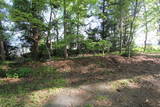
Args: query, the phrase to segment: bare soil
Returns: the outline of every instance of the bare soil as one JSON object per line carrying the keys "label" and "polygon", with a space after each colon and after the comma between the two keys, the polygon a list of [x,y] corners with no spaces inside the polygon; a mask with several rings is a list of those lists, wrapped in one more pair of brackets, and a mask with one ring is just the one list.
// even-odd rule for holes
{"label": "bare soil", "polygon": [[[66,60],[52,61],[44,62],[46,63],[25,64],[32,67],[36,67],[44,65],[50,66],[56,68],[58,72],[51,74],[53,72],[43,72],[41,76],[37,75],[37,77],[31,78],[33,77],[18,79],[10,79],[8,78],[4,79],[0,79],[1,84],[0,86],[0,101],[7,105],[7,99],[10,103],[14,102],[16,106],[6,106],[9,107],[43,107],[160,107],[160,55],[144,54],[146,55],[141,55],[130,58],[114,55],[104,56],[106,57],[98,56],[91,56],[75,58],[71,58]],[[67,84],[64,85],[62,80],[66,80]],[[58,89],[58,91],[54,92],[54,88]],[[4,91],[6,94],[1,95]],[[30,106],[24,106],[28,104]]]}
{"label": "bare soil", "polygon": [[43,65],[53,66],[57,68],[63,75],[69,83],[68,87],[64,88],[59,94],[51,96],[46,102],[45,107],[160,107],[160,57],[152,55],[142,55],[133,57],[128,59],[124,57],[113,55],[109,55],[111,56],[99,57],[75,58],[63,61],[55,61],[43,63]]}

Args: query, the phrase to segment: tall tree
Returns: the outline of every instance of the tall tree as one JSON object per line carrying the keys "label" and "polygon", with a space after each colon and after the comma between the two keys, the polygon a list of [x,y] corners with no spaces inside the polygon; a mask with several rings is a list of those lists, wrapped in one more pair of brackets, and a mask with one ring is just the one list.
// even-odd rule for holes
{"label": "tall tree", "polygon": [[0,0],[0,58],[3,62],[4,61],[6,57],[5,54],[5,50],[4,45],[5,39],[4,30],[5,30],[3,25],[2,24],[5,17],[4,11],[6,11],[4,9],[6,4],[5,4],[4,0]]}
{"label": "tall tree", "polygon": [[135,0],[134,2],[134,0],[131,2],[131,6],[130,21],[130,30],[128,42],[128,50],[127,48],[128,53],[128,57],[131,57],[132,46],[131,48],[133,41],[136,28],[136,20],[138,13],[140,9],[138,8],[140,8],[140,4],[139,0]]}
{"label": "tall tree", "polygon": [[[66,6],[66,0],[63,0],[63,11],[64,9],[63,14],[64,19],[63,19],[64,33],[64,39],[68,38],[67,37],[67,6],[66,8],[67,4]],[[68,57],[67,44],[64,49],[64,57],[67,58],[68,58]]]}
{"label": "tall tree", "polygon": [[47,8],[45,7],[46,1],[44,0],[25,0],[21,1],[17,0],[13,0],[13,3],[11,13],[12,19],[15,23],[17,28],[21,31],[26,32],[25,38],[31,45],[31,49],[32,55],[34,59],[38,59],[39,47],[39,42],[41,38],[42,34],[42,31],[45,30],[46,27],[43,22],[44,22],[44,20],[42,15],[41,13]]}
{"label": "tall tree", "polygon": [[144,48],[144,53],[146,50],[148,37],[148,14],[146,4],[146,0],[143,0],[143,6],[144,12],[143,16],[145,29],[145,35]]}

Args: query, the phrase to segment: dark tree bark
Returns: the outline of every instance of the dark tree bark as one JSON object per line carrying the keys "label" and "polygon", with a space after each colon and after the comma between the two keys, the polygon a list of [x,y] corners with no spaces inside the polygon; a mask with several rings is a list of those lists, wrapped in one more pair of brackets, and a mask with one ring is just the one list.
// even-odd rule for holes
{"label": "dark tree bark", "polygon": [[[63,22],[64,26],[63,24],[64,28],[64,38],[66,41],[67,31],[67,26],[66,28],[67,24],[66,21],[67,17],[66,6],[66,0],[63,0],[63,5],[64,9],[63,16],[64,17]],[[68,58],[68,57],[67,44],[64,48],[64,57],[67,58]]]}
{"label": "dark tree bark", "polygon": [[119,46],[120,44],[120,48],[119,52],[121,55],[122,51],[122,46],[123,48],[122,44],[123,46],[123,40],[122,42],[123,36],[122,38],[123,34],[122,28],[123,30],[122,25],[122,17],[120,16],[121,17],[120,20],[119,32],[120,34],[119,33],[120,37],[119,44],[120,42]]}
{"label": "dark tree bark", "polygon": [[123,19],[122,12],[123,12],[121,7],[123,4],[121,0],[119,1],[120,3],[120,13],[119,26],[119,36],[120,34],[119,39],[119,45],[120,47],[119,52],[121,55],[123,46],[122,47],[123,44],[123,40],[122,42],[123,36],[123,28],[121,27],[123,27],[122,23],[123,25]]}
{"label": "dark tree bark", "polygon": [[6,56],[5,55],[4,42],[5,41],[0,40],[0,52],[1,60],[4,61],[5,61]]}
{"label": "dark tree bark", "polygon": [[51,59],[51,49],[52,51],[51,46],[52,48],[51,41],[51,29],[52,25],[51,22],[52,24],[52,19],[53,9],[51,4],[51,0],[50,1],[51,9],[49,22],[48,27],[47,35],[46,46],[47,51],[49,59]]}
{"label": "dark tree bark", "polygon": [[1,20],[0,22],[0,58],[3,62],[4,61],[6,56],[5,55],[5,49],[4,44],[3,31],[4,30],[2,24]]}
{"label": "dark tree bark", "polygon": [[[102,26],[102,37],[104,40],[105,36],[105,19],[103,19]],[[103,4],[102,11],[103,15],[105,15],[105,5],[106,1],[104,0],[103,0]]]}
{"label": "dark tree bark", "polygon": [[32,36],[33,41],[32,50],[31,48],[32,54],[33,59],[38,60],[39,58],[39,46],[40,34],[38,29],[37,28],[33,28],[32,32],[33,34],[33,38]]}

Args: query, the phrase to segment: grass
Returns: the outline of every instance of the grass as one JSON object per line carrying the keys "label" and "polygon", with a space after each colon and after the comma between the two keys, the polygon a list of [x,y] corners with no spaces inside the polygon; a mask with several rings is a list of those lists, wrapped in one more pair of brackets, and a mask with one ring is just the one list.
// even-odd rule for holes
{"label": "grass", "polygon": [[120,55],[119,51],[114,51],[116,52],[111,52],[112,55]]}
{"label": "grass", "polygon": [[96,96],[96,100],[100,101],[107,100],[109,98],[106,96]]}
{"label": "grass", "polygon": [[4,62],[0,62],[0,70],[3,69],[4,66],[8,66],[13,64],[15,62],[13,61],[2,61]]}
{"label": "grass", "polygon": [[[32,71],[29,76],[30,77],[15,79],[19,81],[12,82],[10,83],[0,79],[0,87],[3,87],[1,88],[0,89],[0,107],[40,107],[48,98],[48,97],[57,92],[62,88],[66,86],[67,85],[67,81],[64,79],[63,75],[54,68],[46,66],[39,66],[41,67],[32,68]],[[26,71],[26,66],[25,69]],[[13,79],[14,81],[14,78],[12,78]],[[21,68],[23,68],[22,66]]]}
{"label": "grass", "polygon": [[[142,53],[148,53],[151,54],[151,53],[154,54],[160,53],[160,46],[147,46],[146,51],[144,52],[144,47],[137,47],[137,46],[133,48],[133,54]],[[122,54],[119,53],[119,51],[112,52],[109,54],[116,55],[122,55],[125,54],[125,51],[123,50]]]}
{"label": "grass", "polygon": [[160,53],[160,47],[158,46],[148,46],[145,51],[146,52],[144,52],[144,48],[142,47],[138,47],[134,48],[135,51],[141,53],[143,52],[144,53],[156,53],[154,54],[159,53]]}
{"label": "grass", "polygon": [[125,79],[121,80],[118,80],[111,83],[112,87],[114,90],[118,89],[122,87],[127,87],[131,82],[132,84],[134,80],[130,79]]}
{"label": "grass", "polygon": [[8,64],[6,65],[12,64],[15,62],[13,61],[2,61],[4,62],[0,62],[0,65],[5,65]]}
{"label": "grass", "polygon": [[[64,76],[66,76],[65,75],[59,72],[54,68],[49,66],[39,66],[37,62],[38,68],[34,66],[34,67],[28,69],[32,69],[28,76],[26,77],[28,78],[15,78],[16,81],[8,82],[2,79],[0,79],[0,107],[41,107],[49,98],[51,96],[55,93],[59,93],[60,90],[65,87],[69,85],[68,84]],[[120,80],[112,81],[109,83],[111,86],[113,90],[110,91],[115,91],[120,88],[127,87],[131,84],[130,83],[138,82],[138,77],[130,79],[124,79]],[[12,65],[14,62],[7,61],[0,64],[0,66],[3,68],[5,66],[11,67],[10,69],[14,69],[12,67],[15,65]],[[97,96],[94,98],[99,101],[108,100],[109,98],[105,96]],[[104,71],[106,75],[114,74],[114,71],[112,70],[106,70]],[[102,67],[106,67],[106,65],[100,61],[97,61],[96,64]],[[17,68],[17,69],[21,69],[20,71],[28,70],[27,66],[22,66]],[[93,105],[91,104],[89,104],[84,107],[93,107]],[[83,58],[87,58],[85,57],[78,57],[77,60]],[[121,99],[126,99],[125,97]],[[70,71],[65,71],[68,72],[72,72]],[[15,79],[13,78],[12,78],[13,80]]]}
{"label": "grass", "polygon": [[87,104],[83,107],[95,107],[91,104]]}

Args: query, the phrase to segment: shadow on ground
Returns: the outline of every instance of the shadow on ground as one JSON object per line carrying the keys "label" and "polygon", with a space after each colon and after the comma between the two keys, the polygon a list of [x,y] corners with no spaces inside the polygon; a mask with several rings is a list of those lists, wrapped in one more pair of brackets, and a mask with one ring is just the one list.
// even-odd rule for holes
{"label": "shadow on ground", "polygon": [[[107,88],[105,89],[103,83],[103,88],[95,88],[93,84],[88,86],[82,87],[79,89],[68,89],[70,93],[71,94],[66,94],[67,91],[66,90],[59,95],[55,96],[51,98],[50,99],[47,104],[44,105],[44,107],[159,107],[160,102],[160,93],[152,89],[149,89],[143,86],[143,84],[138,87],[122,87],[118,89],[119,91],[108,90]],[[148,84],[152,85],[151,83]],[[97,83],[96,85],[98,85]]]}
{"label": "shadow on ground", "polygon": [[[7,99],[3,101],[7,101],[10,97],[17,96],[12,100],[17,100],[14,106],[24,107],[30,99],[29,95],[33,92],[55,88],[64,88],[60,92],[55,95],[54,93],[46,98],[42,105],[45,107],[76,107],[80,106],[85,107],[93,107],[91,106],[100,107],[106,107],[110,106],[117,107],[159,107],[160,95],[160,86],[158,85],[160,76],[160,59],[156,57],[157,58],[153,58],[146,56],[139,56],[129,59],[123,57],[117,56],[108,56],[106,57],[93,57],[73,59],[62,61],[47,62],[41,65],[56,67],[58,71],[54,72],[46,72],[40,73],[40,75],[36,77],[31,77],[26,79],[22,79],[18,81],[6,83],[0,85],[0,98]],[[124,82],[117,82],[121,80]],[[145,80],[146,77],[149,80]],[[38,102],[34,103],[38,105]]]}

